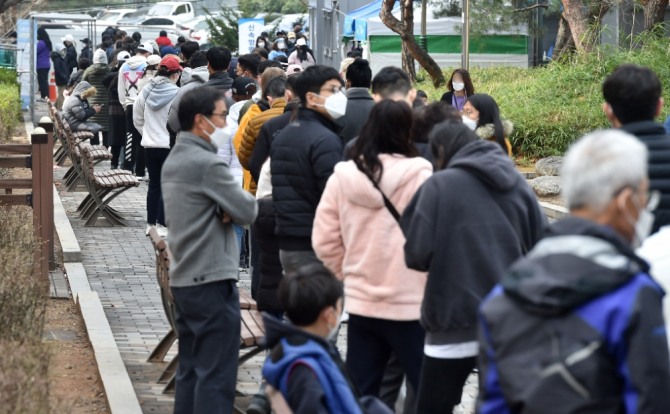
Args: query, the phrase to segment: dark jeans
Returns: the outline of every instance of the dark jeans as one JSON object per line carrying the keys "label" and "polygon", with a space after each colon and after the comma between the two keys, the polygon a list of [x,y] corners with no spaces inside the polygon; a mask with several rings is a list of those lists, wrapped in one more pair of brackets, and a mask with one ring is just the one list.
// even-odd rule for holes
{"label": "dark jeans", "polygon": [[133,105],[128,105],[125,110],[126,120],[126,127],[132,138],[132,152],[129,158],[127,156],[128,162],[127,168],[136,174],[136,176],[143,177],[146,171],[144,147],[141,146],[141,141],[142,137],[138,130],[135,127],[133,121]]}
{"label": "dark jeans", "polygon": [[228,414],[233,413],[237,374],[240,333],[240,314],[238,289],[234,280],[226,280],[197,286],[172,288],[176,309],[176,326],[179,339],[178,343],[179,361],[176,377],[175,414],[207,413]]}
{"label": "dark jeans", "polygon": [[352,381],[362,395],[370,395],[378,397],[383,375],[392,352],[397,356],[410,384],[417,390],[421,369],[425,331],[418,321],[396,321],[373,318],[350,314],[348,326],[346,366]]}
{"label": "dark jeans", "polygon": [[[392,353],[384,372],[381,385],[379,398],[389,407],[396,408],[398,399],[405,376],[402,366],[398,358]],[[406,384],[406,394],[401,412],[403,414],[414,414],[416,410],[416,399],[414,389],[408,381]]]}
{"label": "dark jeans", "polygon": [[260,244],[256,236],[255,238],[252,230],[249,234],[250,248],[250,262],[251,284],[251,294],[253,299],[257,300],[258,291],[260,287]]}
{"label": "dark jeans", "polygon": [[418,405],[417,410],[417,414],[438,414],[451,413],[456,405],[460,404],[464,385],[468,377],[475,367],[477,358],[473,357],[458,359],[441,359],[429,357],[424,355],[423,365],[420,383],[417,394]]}
{"label": "dark jeans", "polygon": [[[111,146],[112,160],[111,158],[111,169],[115,169],[119,167],[119,161],[121,154],[121,153],[123,146],[119,145],[113,145],[115,146]],[[124,163],[122,160],[121,164],[122,168]]]}
{"label": "dark jeans", "polygon": [[37,69],[37,74],[39,90],[41,98],[49,98],[49,86],[48,77],[50,69]]}
{"label": "dark jeans", "polygon": [[164,209],[161,188],[161,175],[162,167],[169,153],[170,149],[164,148],[146,148],[145,154],[147,161],[147,166],[149,173],[149,179],[147,195],[147,223],[151,225],[159,224],[165,225]]}

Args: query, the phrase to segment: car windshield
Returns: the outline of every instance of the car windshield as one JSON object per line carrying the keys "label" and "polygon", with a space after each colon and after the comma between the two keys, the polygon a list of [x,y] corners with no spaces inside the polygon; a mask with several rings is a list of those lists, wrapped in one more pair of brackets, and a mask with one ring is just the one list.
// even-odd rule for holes
{"label": "car windshield", "polygon": [[151,8],[147,14],[149,16],[165,16],[170,15],[170,14],[172,10],[172,5],[166,5],[156,4]]}
{"label": "car windshield", "polygon": [[120,13],[116,12],[103,12],[98,18],[98,20],[115,20],[119,18],[120,17]]}

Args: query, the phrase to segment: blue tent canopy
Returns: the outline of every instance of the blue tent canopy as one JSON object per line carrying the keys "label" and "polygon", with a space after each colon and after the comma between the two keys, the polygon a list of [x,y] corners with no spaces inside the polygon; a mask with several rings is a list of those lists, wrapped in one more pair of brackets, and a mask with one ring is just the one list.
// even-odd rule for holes
{"label": "blue tent canopy", "polygon": [[[358,41],[363,41],[367,40],[367,19],[378,16],[382,6],[383,0],[376,0],[351,12],[345,16],[344,21],[343,36],[346,37],[353,38]],[[394,6],[394,11],[400,7],[399,2],[396,2]]]}

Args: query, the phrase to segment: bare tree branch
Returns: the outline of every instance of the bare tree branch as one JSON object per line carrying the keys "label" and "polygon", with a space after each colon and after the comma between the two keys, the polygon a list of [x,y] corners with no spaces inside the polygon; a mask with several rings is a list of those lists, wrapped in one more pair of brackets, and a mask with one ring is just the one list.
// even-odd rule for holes
{"label": "bare tree branch", "polygon": [[514,12],[524,12],[540,8],[548,9],[550,7],[546,4],[536,4],[531,6],[519,9],[515,9]]}

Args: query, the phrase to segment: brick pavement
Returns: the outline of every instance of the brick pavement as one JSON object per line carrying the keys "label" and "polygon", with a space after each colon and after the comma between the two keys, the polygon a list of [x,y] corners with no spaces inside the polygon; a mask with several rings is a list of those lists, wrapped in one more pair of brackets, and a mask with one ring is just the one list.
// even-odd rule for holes
{"label": "brick pavement", "polygon": [[[82,250],[82,261],[92,289],[99,294],[106,315],[144,413],[172,413],[173,396],[162,394],[163,384],[157,384],[156,380],[166,364],[150,363],[146,361],[149,354],[168,330],[168,323],[165,318],[155,277],[154,253],[151,243],[144,234],[146,223],[146,185],[144,181],[139,187],[128,190],[111,203],[129,223],[129,227],[84,227],[76,212],[77,207],[86,194],[82,192],[59,192]],[[238,389],[251,395],[258,389],[261,380],[260,370],[264,356],[260,354],[241,366],[238,375]],[[472,375],[464,391],[463,404],[456,409],[454,413],[463,414],[472,413],[473,401],[477,394],[476,377]],[[337,343],[344,355],[346,351],[346,329],[342,329]],[[249,274],[242,272],[240,285],[248,290],[250,285]],[[67,168],[55,170],[55,178],[60,180]],[[248,403],[248,398],[241,397],[238,401],[238,406],[245,407]],[[96,169],[109,169],[109,161],[97,165]],[[174,347],[167,359],[174,355]]]}

